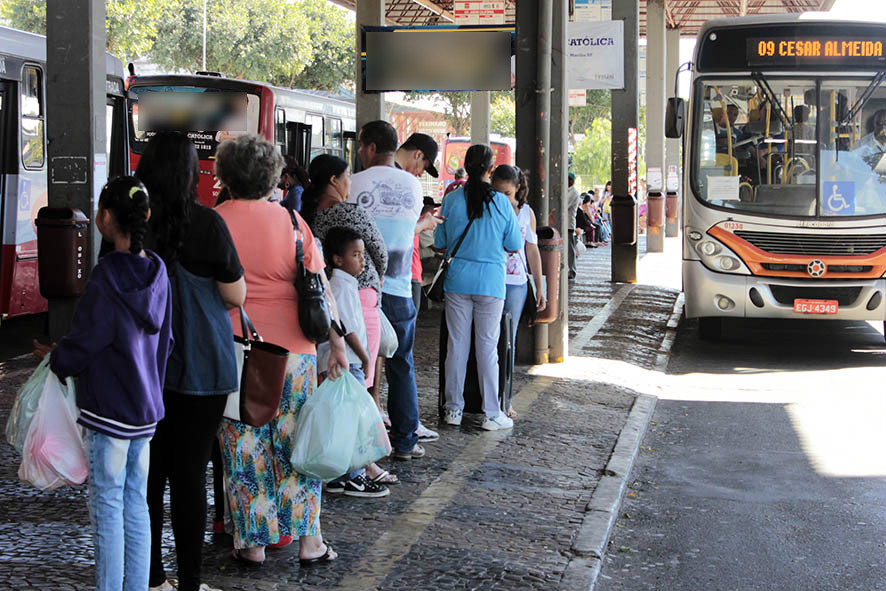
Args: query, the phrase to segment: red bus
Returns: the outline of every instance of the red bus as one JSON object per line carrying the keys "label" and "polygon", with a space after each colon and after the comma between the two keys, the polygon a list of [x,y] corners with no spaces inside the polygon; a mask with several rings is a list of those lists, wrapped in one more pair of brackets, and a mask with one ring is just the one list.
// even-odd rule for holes
{"label": "red bus", "polygon": [[[439,173],[440,188],[441,194],[454,179],[455,172],[458,168],[463,167],[465,154],[471,143],[470,138],[462,137],[455,137],[446,139],[442,150],[443,158],[443,165]],[[495,153],[495,162],[496,166],[503,164],[514,165],[515,138],[495,137],[489,143]]]}
{"label": "red bus", "polygon": [[261,83],[228,78],[215,73],[198,73],[193,75],[167,75],[135,76],[130,79],[129,95],[130,125],[130,165],[135,169],[146,144],[154,132],[139,128],[139,97],[147,97],[146,93],[176,93],[176,98],[201,99],[195,93],[224,93],[228,96],[235,96],[244,109],[245,127],[243,118],[237,120],[239,129],[235,131],[215,131],[189,130],[188,134],[196,146],[200,160],[199,201],[208,206],[214,206],[221,187],[213,173],[213,162],[216,149],[220,142],[244,132],[255,133],[276,144],[282,153],[294,155],[305,167],[314,156],[321,153],[336,154],[352,163],[355,156],[356,122],[354,102],[330,97],[328,93],[280,88]]}
{"label": "red bus", "polygon": [[[46,37],[0,26],[0,239],[0,319],[45,312],[49,304],[39,293],[36,228],[34,221],[40,208],[47,205],[47,173],[45,124],[47,115],[45,90],[46,70]],[[123,67],[121,61],[109,54],[106,59],[107,125],[107,144],[108,172],[111,176],[125,173],[128,168],[125,146],[126,127]]]}

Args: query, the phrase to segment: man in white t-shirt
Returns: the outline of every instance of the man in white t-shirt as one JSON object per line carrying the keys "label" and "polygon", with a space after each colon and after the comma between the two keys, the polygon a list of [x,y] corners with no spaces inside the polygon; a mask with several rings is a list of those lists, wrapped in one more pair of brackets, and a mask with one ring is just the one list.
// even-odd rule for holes
{"label": "man in white t-shirt", "polygon": [[[398,140],[396,130],[388,122],[379,120],[367,123],[360,129],[358,154],[365,169],[352,176],[349,201],[365,208],[374,218],[388,250],[388,266],[383,280],[382,293],[382,310],[394,328],[400,343],[394,356],[386,361],[386,373],[389,385],[388,410],[391,422],[391,439],[394,459],[409,459],[422,457],[426,452],[418,442],[419,417],[413,358],[416,312],[412,297],[412,255],[415,234],[424,228],[418,223],[423,205],[422,187],[415,175],[398,168],[395,161]],[[433,163],[421,149],[409,150],[413,161],[407,162],[407,167],[411,169],[411,164],[433,168]],[[435,225],[434,221],[425,220],[424,224]]]}

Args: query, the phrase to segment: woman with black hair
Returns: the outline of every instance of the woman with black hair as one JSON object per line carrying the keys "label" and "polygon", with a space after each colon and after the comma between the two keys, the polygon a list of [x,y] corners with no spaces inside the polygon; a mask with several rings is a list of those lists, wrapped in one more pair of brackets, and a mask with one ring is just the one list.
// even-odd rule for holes
{"label": "woman with black hair", "polygon": [[205,472],[225,406],[227,395],[238,387],[232,332],[227,310],[243,304],[247,291],[239,258],[226,224],[216,212],[197,203],[198,159],[195,147],[184,134],[163,131],[151,138],[138,164],[136,175],[150,193],[152,211],[146,245],[156,251],[166,263],[172,291],[172,328],[175,344],[167,366],[163,397],[167,415],[158,423],[151,445],[147,495],[151,522],[151,560],[149,584],[152,590],[170,591],[174,587],[167,581],[162,559],[162,538],[165,486],[169,483],[171,520],[175,541],[178,570],[178,589],[186,591],[211,590],[201,579],[202,544],[206,520]]}
{"label": "woman with black hair", "polygon": [[490,146],[478,144],[470,147],[465,156],[465,168],[468,174],[467,185],[448,194],[440,214],[446,221],[436,229],[435,248],[452,252],[460,242],[450,265],[444,285],[447,329],[449,333],[446,363],[445,410],[444,421],[450,425],[460,425],[464,406],[464,383],[471,343],[471,327],[473,323],[480,386],[483,398],[483,410],[486,418],[481,427],[487,430],[507,429],[513,427],[513,421],[500,408],[498,386],[499,373],[497,347],[500,334],[500,326],[506,292],[505,279],[508,253],[521,250],[523,243],[514,209],[506,196],[496,191],[489,182],[494,165],[494,154]]}

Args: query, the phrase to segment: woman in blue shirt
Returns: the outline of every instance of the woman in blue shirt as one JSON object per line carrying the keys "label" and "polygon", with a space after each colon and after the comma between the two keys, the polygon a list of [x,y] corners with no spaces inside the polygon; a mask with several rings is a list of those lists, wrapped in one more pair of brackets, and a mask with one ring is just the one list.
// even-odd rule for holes
{"label": "woman in blue shirt", "polygon": [[514,210],[506,196],[494,190],[489,181],[494,165],[494,153],[488,145],[473,145],[466,153],[464,167],[469,175],[466,185],[448,194],[440,212],[445,221],[435,232],[435,248],[451,252],[464,232],[464,238],[453,258],[444,283],[446,318],[449,335],[445,372],[445,422],[451,425],[460,425],[464,406],[464,383],[471,342],[471,328],[473,323],[476,356],[485,418],[482,428],[488,430],[513,428],[513,421],[499,408],[498,377],[499,373],[497,347],[505,295],[505,278],[508,253],[518,251],[523,242]]}

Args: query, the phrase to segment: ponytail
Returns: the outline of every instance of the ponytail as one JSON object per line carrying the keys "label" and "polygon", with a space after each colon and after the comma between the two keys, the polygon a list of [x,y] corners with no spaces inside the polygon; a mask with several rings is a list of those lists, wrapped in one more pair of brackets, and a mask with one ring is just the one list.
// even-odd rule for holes
{"label": "ponytail", "polygon": [[148,215],[150,204],[147,190],[142,183],[132,176],[121,176],[110,181],[103,187],[99,201],[99,207],[111,212],[120,231],[130,236],[130,252],[137,255],[143,250],[148,227]]}
{"label": "ponytail", "polygon": [[495,191],[491,184],[482,179],[494,164],[494,153],[488,145],[482,144],[477,144],[470,147],[466,153],[464,167],[467,172],[468,178],[464,190],[466,199],[468,219],[477,219],[483,216],[484,206],[487,210],[494,199]]}

